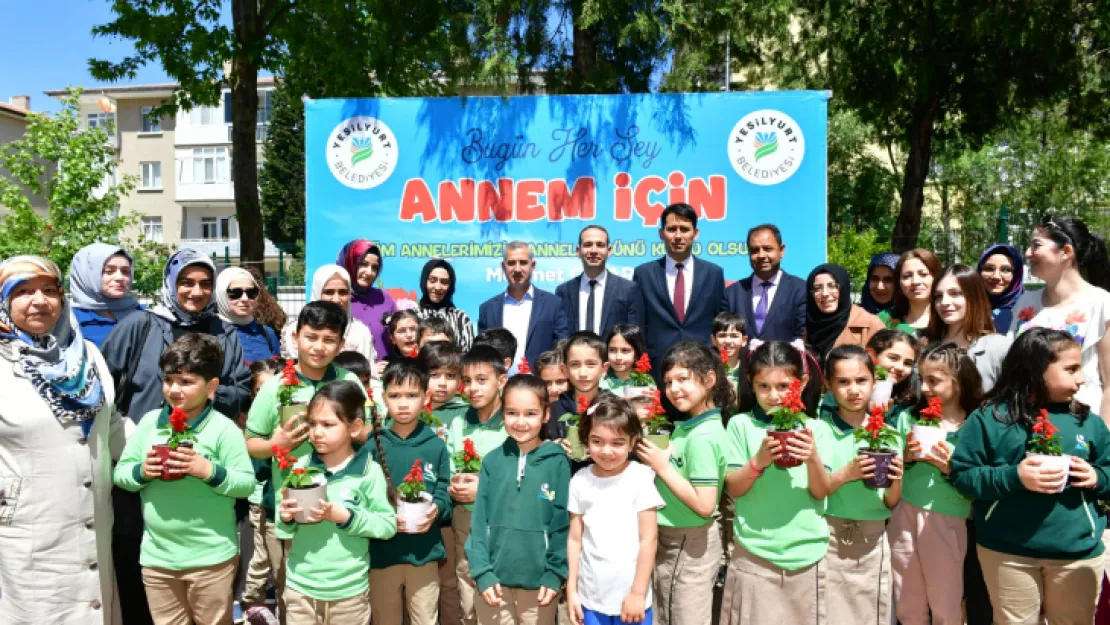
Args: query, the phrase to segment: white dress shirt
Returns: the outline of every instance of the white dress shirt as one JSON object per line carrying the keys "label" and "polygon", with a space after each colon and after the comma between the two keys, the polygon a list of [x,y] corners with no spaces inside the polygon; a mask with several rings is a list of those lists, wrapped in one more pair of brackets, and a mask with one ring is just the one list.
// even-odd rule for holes
{"label": "white dress shirt", "polygon": [[530,285],[522,300],[515,300],[506,290],[503,302],[503,326],[513,334],[517,342],[516,354],[510,372],[515,373],[517,367],[525,354],[527,336],[534,298],[534,286]]}
{"label": "white dress shirt", "polygon": [[[684,296],[685,311],[689,310],[691,303],[691,299],[694,280],[694,259],[691,254],[683,263],[684,285]],[[668,292],[672,306],[675,300],[675,285],[677,276],[676,261],[668,255],[665,262],[665,269]]]}
{"label": "white dress shirt", "polygon": [[[753,273],[752,276],[752,309],[753,313],[757,309],[764,290],[761,279]],[[778,287],[781,283],[783,272],[781,269],[771,279],[772,285],[766,288],[767,294],[767,310],[769,311]]]}
{"label": "white dress shirt", "polygon": [[586,324],[587,316],[588,301],[590,292],[589,277],[584,273],[580,277],[578,327],[582,330],[592,330],[596,332],[600,329],[601,321],[601,312],[603,307],[604,291],[608,273],[608,270],[602,272],[596,279],[597,283],[594,289],[594,320],[595,328],[588,328]]}

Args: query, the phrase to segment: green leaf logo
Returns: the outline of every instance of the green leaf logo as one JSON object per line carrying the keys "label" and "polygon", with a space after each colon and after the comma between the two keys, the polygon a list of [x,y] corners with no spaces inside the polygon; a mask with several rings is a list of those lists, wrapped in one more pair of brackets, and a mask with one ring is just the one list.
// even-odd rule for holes
{"label": "green leaf logo", "polygon": [[754,157],[756,162],[776,152],[779,146],[776,132],[758,132],[754,141],[755,153]]}
{"label": "green leaf logo", "polygon": [[372,156],[374,152],[371,138],[353,138],[350,149],[352,154],[351,161],[352,167]]}

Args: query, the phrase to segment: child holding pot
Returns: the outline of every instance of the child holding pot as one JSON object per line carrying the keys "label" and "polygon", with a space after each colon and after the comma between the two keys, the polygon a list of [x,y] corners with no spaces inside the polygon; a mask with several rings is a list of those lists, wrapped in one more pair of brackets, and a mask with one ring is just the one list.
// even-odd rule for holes
{"label": "child holding pot", "polygon": [[[826,422],[807,417],[799,396],[807,380],[802,353],[783,341],[769,341],[754,349],[747,367],[757,404],[750,413],[736,415],[727,423],[728,469],[724,485],[736,502],[732,533],[736,544],[731,555],[719,622],[723,625],[746,623],[783,623],[816,625],[824,622],[820,617],[825,578],[822,563],[829,543],[823,496],[814,495],[814,485],[822,484],[826,471],[817,449],[826,446],[832,435]],[[799,428],[785,431],[785,444],[770,434],[774,426],[772,416],[794,420]],[[789,462],[777,463],[781,458],[789,458]]]}
{"label": "child holding pot", "polygon": [[1021,332],[1003,361],[999,378],[983,407],[973,412],[960,430],[960,440],[951,462],[950,484],[974,500],[972,505],[978,554],[997,623],[1091,623],[1094,619],[1104,565],[1103,533],[1107,522],[1096,507],[1096,500],[1110,496],[1110,434],[1103,420],[1073,399],[1085,381],[1080,347],[1069,333],[1040,327]]}
{"label": "child holding pot", "polygon": [[[832,349],[826,360],[826,382],[836,402],[836,408],[826,407],[821,412],[821,418],[829,428],[831,435],[822,452],[827,471],[820,484],[811,484],[810,489],[817,498],[827,497],[826,519],[830,530],[829,548],[825,561],[827,622],[841,624],[890,623],[891,603],[890,552],[885,528],[891,509],[901,498],[903,437],[884,423],[881,410],[869,417],[868,407],[875,381],[874,364],[868,352],[859,346],[844,345]],[[877,454],[860,448],[868,445],[857,441],[874,437],[891,442],[890,447]],[[882,487],[867,486],[867,482],[887,484]]]}
{"label": "child holding pot", "polygon": [[[235,499],[248,497],[255,488],[254,472],[240,430],[232,420],[213,409],[211,399],[219,384],[224,357],[218,340],[208,335],[189,333],[175,340],[159,358],[165,407],[146,413],[128,442],[113,475],[116,486],[141,495],[145,525],[140,556],[145,590],[155,624],[183,623],[191,619],[206,623],[231,622],[232,594],[238,560],[238,541],[234,509]],[[162,453],[156,448],[168,443],[171,448]],[[184,523],[182,518],[203,521]]]}
{"label": "child holding pot", "polygon": [[409,474],[418,488],[410,489],[419,496],[420,501],[398,502],[398,534],[387,540],[373,540],[370,544],[371,565],[370,580],[372,586],[371,603],[375,624],[400,625],[406,612],[412,625],[433,625],[437,624],[440,586],[438,564],[447,557],[439,523],[450,516],[451,504],[448,489],[451,479],[450,461],[447,445],[420,418],[428,392],[429,374],[413,360],[401,359],[390,363],[382,374],[384,401],[391,419],[388,430],[378,427],[377,414],[372,415],[374,423],[372,454],[376,460],[389,468],[388,474],[399,479]]}
{"label": "child holding pot", "polygon": [[[368,444],[355,451],[354,442],[360,439],[365,422],[365,396],[363,388],[357,381],[343,380],[328,383],[319,390],[309,403],[306,417],[313,451],[300,458],[281,456],[282,464],[293,464],[283,492],[277,536],[289,542],[284,593],[287,625],[314,625],[318,623],[367,623],[371,612],[368,594],[370,562],[369,540],[392,538],[397,530],[394,491],[388,480],[388,468],[373,461]],[[311,497],[316,503],[306,503],[293,493],[297,486],[310,489],[323,486]]]}

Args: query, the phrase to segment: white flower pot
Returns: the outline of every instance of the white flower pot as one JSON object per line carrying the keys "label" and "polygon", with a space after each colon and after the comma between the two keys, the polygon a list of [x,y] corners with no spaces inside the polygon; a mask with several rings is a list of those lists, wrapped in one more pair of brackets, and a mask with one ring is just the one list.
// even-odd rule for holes
{"label": "white flower pot", "polygon": [[885,408],[885,404],[891,399],[894,384],[890,379],[877,381],[874,385],[872,395],[869,401],[869,410],[877,406]]}
{"label": "white flower pot", "polygon": [[1064,482],[1056,492],[1062,492],[1067,485],[1070,472],[1070,455],[1049,455],[1030,452],[1026,452],[1026,458],[1039,458],[1042,467],[1052,469],[1062,469],[1064,472]]}
{"label": "white flower pot", "polygon": [[327,500],[326,493],[326,480],[318,475],[314,480],[313,486],[305,488],[288,488],[288,493],[297,503],[302,512],[295,513],[294,520],[296,523],[307,524],[318,523],[321,519],[314,519],[309,516],[312,509],[318,506],[319,502]]}
{"label": "white flower pot", "polygon": [[425,520],[432,505],[432,496],[427,492],[420,494],[421,502],[407,502],[402,500],[398,502],[397,509],[397,515],[404,523],[404,528],[403,533],[414,534],[418,533],[416,530]]}
{"label": "white flower pot", "polygon": [[938,443],[946,440],[948,432],[937,426],[915,425],[910,429],[914,439],[920,444],[920,449],[914,455],[914,459],[919,460],[924,460],[926,456],[933,448]]}

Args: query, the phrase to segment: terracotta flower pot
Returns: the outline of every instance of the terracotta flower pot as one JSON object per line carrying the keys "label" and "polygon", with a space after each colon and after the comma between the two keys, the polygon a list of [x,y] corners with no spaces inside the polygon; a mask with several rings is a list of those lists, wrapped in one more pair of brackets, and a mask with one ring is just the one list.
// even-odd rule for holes
{"label": "terracotta flower pot", "polygon": [[888,488],[893,484],[889,474],[890,467],[897,453],[888,449],[884,449],[879,451],[860,450],[859,455],[865,456],[874,459],[875,463],[872,477],[863,479],[864,484],[871,488]]}
{"label": "terracotta flower pot", "polygon": [[301,488],[290,487],[288,490],[290,497],[297,501],[298,507],[301,508],[301,512],[296,513],[293,520],[298,523],[305,524],[318,523],[321,519],[311,519],[308,512],[313,508],[317,507],[318,503],[327,499],[326,494],[326,481],[318,477],[312,486]]}
{"label": "terracotta flower pot", "polygon": [[402,533],[413,534],[419,533],[415,530],[423,523],[427,516],[428,512],[432,505],[432,497],[429,493],[425,492],[420,495],[421,502],[409,502],[402,500],[398,502],[397,509],[397,516],[404,521],[405,528]]}
{"label": "terracotta flower pot", "polygon": [[911,427],[911,432],[915,441],[920,444],[920,450],[914,453],[913,457],[917,460],[924,460],[926,456],[935,445],[946,440],[947,434],[943,429],[937,426],[917,425],[916,424]]}
{"label": "terracotta flower pot", "polygon": [[296,418],[304,420],[303,419],[307,411],[307,402],[303,402],[279,407],[280,422],[283,426],[290,420]]}
{"label": "terracotta flower pot", "polygon": [[803,461],[793,456],[789,452],[785,451],[787,442],[794,438],[797,432],[805,430],[797,430],[781,431],[772,429],[768,431],[768,435],[778,441],[784,450],[774,461],[775,466],[783,468],[799,467]]}
{"label": "terracotta flower pot", "polygon": [[1053,469],[1062,469],[1064,472],[1064,482],[1057,492],[1062,492],[1067,485],[1070,473],[1070,455],[1050,455],[1031,452],[1026,452],[1026,458],[1036,458],[1040,460],[1044,468]]}
{"label": "terracotta flower pot", "polygon": [[644,436],[645,440],[649,441],[661,449],[665,449],[669,448],[671,435],[670,433],[662,433],[658,434],[648,434]]}
{"label": "terracotta flower pot", "polygon": [[584,460],[586,457],[586,449],[579,437],[577,425],[569,425],[567,429],[567,441],[571,448],[570,457],[574,460]]}
{"label": "terracotta flower pot", "polygon": [[[159,479],[163,481],[174,481],[182,479],[188,475],[183,471],[178,471],[168,468],[166,464],[169,460],[172,449],[168,444],[155,444],[153,449],[162,463],[162,471]],[[177,446],[182,447],[192,448],[194,444],[190,441],[183,441]]]}

